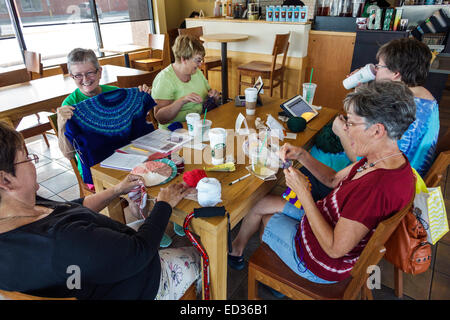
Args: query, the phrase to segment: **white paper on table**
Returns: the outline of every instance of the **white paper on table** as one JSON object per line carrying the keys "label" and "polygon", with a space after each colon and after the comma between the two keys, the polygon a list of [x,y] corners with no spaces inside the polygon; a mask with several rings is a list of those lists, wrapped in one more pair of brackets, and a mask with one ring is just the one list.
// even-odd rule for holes
{"label": "white paper on table", "polygon": [[101,162],[100,165],[102,167],[115,169],[119,170],[130,171],[135,167],[140,164],[144,162],[148,157],[144,155],[131,154],[127,154],[119,152],[114,152],[111,156]]}
{"label": "white paper on table", "polygon": [[[248,127],[248,125],[246,119],[243,115],[242,113],[239,113],[235,123],[235,132],[240,135],[247,135],[250,133]],[[245,129],[241,129],[243,123],[245,127]]]}

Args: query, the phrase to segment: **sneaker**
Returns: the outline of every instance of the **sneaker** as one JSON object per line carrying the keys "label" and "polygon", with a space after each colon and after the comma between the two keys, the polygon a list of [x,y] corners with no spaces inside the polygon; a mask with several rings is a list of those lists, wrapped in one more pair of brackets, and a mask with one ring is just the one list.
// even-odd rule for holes
{"label": "sneaker", "polygon": [[181,226],[175,223],[173,223],[174,227],[174,231],[177,235],[181,236],[185,236],[184,228]]}
{"label": "sneaker", "polygon": [[172,239],[166,234],[164,234],[160,242],[160,247],[165,248],[170,246],[172,242]]}
{"label": "sneaker", "polygon": [[233,256],[229,254],[228,255],[228,265],[233,269],[238,270],[242,270],[245,266],[245,261],[243,255],[241,256]]}

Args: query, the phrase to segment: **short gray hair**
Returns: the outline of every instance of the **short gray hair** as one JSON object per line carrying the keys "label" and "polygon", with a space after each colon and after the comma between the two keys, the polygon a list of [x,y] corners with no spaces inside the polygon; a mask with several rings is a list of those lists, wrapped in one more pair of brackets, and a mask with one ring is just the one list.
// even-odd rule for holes
{"label": "short gray hair", "polygon": [[100,65],[96,55],[94,51],[90,49],[76,48],[75,48],[68,54],[67,59],[67,63],[69,72],[71,72],[71,66],[74,64],[86,63],[89,62],[93,64],[95,68],[100,68]]}
{"label": "short gray hair", "polygon": [[415,120],[416,108],[413,93],[404,83],[397,81],[371,81],[356,88],[354,92],[348,94],[344,100],[344,108],[347,112],[351,108],[356,115],[364,118],[368,128],[372,125],[378,123],[382,124],[385,128],[390,139],[397,140],[401,138],[403,134]]}

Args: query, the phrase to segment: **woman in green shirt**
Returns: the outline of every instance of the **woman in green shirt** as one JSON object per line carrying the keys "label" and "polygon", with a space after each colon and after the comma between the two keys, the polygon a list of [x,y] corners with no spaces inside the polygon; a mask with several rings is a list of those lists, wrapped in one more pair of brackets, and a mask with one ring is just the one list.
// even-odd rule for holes
{"label": "woman in green shirt", "polygon": [[217,103],[219,98],[219,92],[211,88],[203,74],[198,68],[201,64],[205,55],[205,50],[200,40],[189,35],[182,35],[177,37],[172,48],[175,56],[175,62],[164,69],[157,75],[153,83],[152,92],[152,96],[157,104],[154,109],[155,118],[159,123],[159,128],[167,128],[171,123],[179,121],[185,121],[185,118],[188,113],[202,113],[202,104],[206,97],[210,96],[215,98]]}

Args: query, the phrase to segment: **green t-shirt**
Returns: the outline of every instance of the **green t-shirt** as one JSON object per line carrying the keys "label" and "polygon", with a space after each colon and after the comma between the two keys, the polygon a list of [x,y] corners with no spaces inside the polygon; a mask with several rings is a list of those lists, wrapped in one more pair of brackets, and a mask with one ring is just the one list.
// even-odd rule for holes
{"label": "green t-shirt", "polygon": [[[90,98],[92,98],[83,94],[79,88],[77,88],[77,89],[68,96],[67,96],[65,100],[63,101],[62,106],[67,105],[73,106],[81,102]],[[114,86],[104,85],[100,85],[101,90],[102,88],[102,93],[115,90],[120,88]]]}
{"label": "green t-shirt", "polygon": [[[68,105],[72,106],[90,98],[92,98],[83,94],[79,88],[78,88],[73,92],[63,101],[62,106]],[[102,93],[115,90],[120,88],[114,86],[104,85],[100,85],[101,89],[102,89]],[[82,177],[82,170],[81,161],[78,154],[76,152],[75,154],[75,158],[76,156],[78,170]]]}
{"label": "green t-shirt", "polygon": [[[197,69],[196,73],[192,75],[190,81],[186,82],[182,82],[176,75],[172,65],[170,65],[160,72],[159,72],[153,82],[152,89],[152,94],[153,99],[170,100],[176,100],[193,92],[199,94],[204,100],[207,96],[208,92],[210,89],[208,82],[201,71]],[[186,115],[189,113],[201,113],[202,109],[202,103],[197,103],[189,102],[184,104],[174,119],[170,122],[166,124],[159,124],[159,128],[167,129],[168,126],[173,122],[181,121],[186,121]]]}

